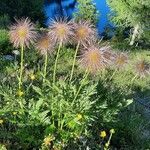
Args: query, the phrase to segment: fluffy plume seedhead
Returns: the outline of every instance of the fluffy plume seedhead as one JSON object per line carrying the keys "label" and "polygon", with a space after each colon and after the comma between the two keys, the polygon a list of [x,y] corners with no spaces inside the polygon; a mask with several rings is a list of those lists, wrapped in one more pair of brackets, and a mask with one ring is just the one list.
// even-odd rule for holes
{"label": "fluffy plume seedhead", "polygon": [[115,59],[115,55],[111,49],[111,47],[109,46],[104,46],[100,48],[101,49],[99,50],[103,52],[103,56],[105,59],[106,61],[107,59],[107,63],[109,66],[113,64],[111,63],[113,63]]}
{"label": "fluffy plume seedhead", "polygon": [[33,43],[35,41],[37,34],[35,30],[34,24],[29,20],[31,19],[26,18],[25,20],[24,18],[20,20],[16,20],[16,23],[11,26],[10,29],[9,36],[10,34],[10,40],[12,44],[13,42],[14,47],[19,48],[17,47],[24,46],[29,47],[30,43]]}
{"label": "fluffy plume seedhead", "polygon": [[53,52],[54,48],[54,44],[47,34],[45,33],[43,33],[37,42],[36,47],[38,51],[39,51],[41,55],[46,55],[48,53],[52,54],[51,53]]}
{"label": "fluffy plume seedhead", "polygon": [[60,42],[65,44],[66,43],[70,41],[70,37],[73,36],[74,32],[73,34],[73,25],[72,21],[67,21],[67,19],[55,19],[57,20],[53,20],[51,25],[49,26],[49,30],[48,34],[50,38],[54,41],[55,44],[60,43]]}
{"label": "fluffy plume seedhead", "polygon": [[150,66],[146,61],[142,60],[138,61],[135,65],[135,69],[138,76],[142,78],[145,77],[150,74]]}
{"label": "fluffy plume seedhead", "polygon": [[108,63],[104,56],[104,52],[99,49],[100,48],[95,46],[91,46],[88,48],[83,49],[82,53],[83,52],[82,56],[81,54],[80,62],[81,66],[87,70],[88,70],[93,73],[94,73],[105,68]]}
{"label": "fluffy plume seedhead", "polygon": [[117,55],[116,53],[115,60],[115,67],[119,68],[117,69],[122,69],[128,62],[128,55],[125,53],[118,53]]}
{"label": "fluffy plume seedhead", "polygon": [[74,39],[75,42],[79,42],[83,45],[86,45],[84,44],[88,43],[92,41],[95,41],[96,37],[96,30],[92,24],[88,21],[79,21],[79,23],[75,23],[74,26],[74,30],[75,34]]}

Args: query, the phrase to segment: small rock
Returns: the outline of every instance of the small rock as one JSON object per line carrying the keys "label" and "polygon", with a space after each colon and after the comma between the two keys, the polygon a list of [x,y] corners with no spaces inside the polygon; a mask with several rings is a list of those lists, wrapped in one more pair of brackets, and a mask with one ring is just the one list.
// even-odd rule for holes
{"label": "small rock", "polygon": [[20,52],[17,50],[13,50],[12,53],[17,56],[18,55],[20,55]]}
{"label": "small rock", "polygon": [[11,55],[5,55],[4,54],[3,59],[13,61],[14,59],[15,58]]}

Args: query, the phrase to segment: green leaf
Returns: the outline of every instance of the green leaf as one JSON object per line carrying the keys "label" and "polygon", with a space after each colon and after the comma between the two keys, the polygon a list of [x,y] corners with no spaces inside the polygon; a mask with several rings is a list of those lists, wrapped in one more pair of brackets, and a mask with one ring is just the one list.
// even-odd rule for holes
{"label": "green leaf", "polygon": [[39,87],[32,85],[33,90],[38,94],[42,96],[43,96],[42,91]]}
{"label": "green leaf", "polygon": [[43,99],[41,98],[37,101],[36,105],[36,109],[39,110],[43,103]]}
{"label": "green leaf", "polygon": [[56,128],[53,124],[49,126],[45,129],[45,134],[48,135],[54,133],[56,130]]}
{"label": "green leaf", "polygon": [[133,99],[128,99],[126,102],[126,104],[127,106],[133,103]]}

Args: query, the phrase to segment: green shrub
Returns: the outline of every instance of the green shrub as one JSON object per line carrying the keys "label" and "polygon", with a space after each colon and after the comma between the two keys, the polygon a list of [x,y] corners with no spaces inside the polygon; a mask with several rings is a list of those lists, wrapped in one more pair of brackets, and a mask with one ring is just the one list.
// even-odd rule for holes
{"label": "green shrub", "polygon": [[10,24],[10,17],[9,16],[4,14],[5,15],[0,16],[0,29],[7,29]]}
{"label": "green shrub", "polygon": [[10,52],[11,52],[12,48],[10,43],[9,40],[8,31],[4,29],[1,29],[0,32],[0,54],[6,54]]}
{"label": "green shrub", "polygon": [[99,13],[96,9],[96,7],[94,3],[93,4],[93,0],[77,0],[78,3],[77,8],[78,11],[74,13],[74,16],[76,20],[88,20],[93,23],[96,24],[98,20]]}
{"label": "green shrub", "polygon": [[43,6],[44,8],[44,0],[31,0],[33,1],[27,0],[22,0],[24,1],[16,0],[3,0],[2,2],[1,0],[0,11],[0,16],[3,16],[3,14],[7,14],[7,16],[11,19],[9,20],[14,21],[14,18],[28,17],[33,18],[31,19],[35,22],[37,22],[41,25],[45,25],[44,24],[46,18],[45,16]]}

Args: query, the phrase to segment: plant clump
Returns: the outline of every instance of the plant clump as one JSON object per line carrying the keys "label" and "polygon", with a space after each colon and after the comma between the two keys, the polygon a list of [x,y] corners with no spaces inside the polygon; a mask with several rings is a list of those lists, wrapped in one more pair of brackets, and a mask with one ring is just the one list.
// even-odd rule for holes
{"label": "plant clump", "polygon": [[[95,27],[88,21],[74,21],[60,18],[52,21],[52,24],[40,34],[35,28],[33,23],[27,18],[25,19],[17,20],[17,23],[10,27],[10,40],[13,44],[14,47],[21,48],[21,53],[15,57],[20,57],[20,66],[15,62],[12,69],[15,74],[15,78],[9,75],[2,80],[2,84],[0,86],[0,95],[2,107],[0,110],[1,117],[0,122],[3,132],[12,132],[11,136],[15,136],[18,145],[20,144],[22,150],[26,144],[26,149],[36,148],[44,150],[56,149],[60,150],[69,148],[74,149],[87,149],[88,146],[91,150],[93,146],[88,144],[89,140],[91,140],[92,132],[96,132],[96,138],[99,138],[100,142],[94,142],[96,148],[108,150],[111,146],[113,135],[115,136],[115,130],[112,129],[107,132],[111,125],[113,127],[121,110],[131,104],[133,100],[128,98],[130,91],[118,86],[113,80],[116,75],[120,70],[125,72],[130,61],[129,56],[125,53],[116,53],[110,45],[99,43]],[[144,61],[140,61],[134,66],[135,72],[132,70],[130,73],[132,81],[138,75],[140,77],[147,77],[149,74],[149,65]],[[24,51],[25,48],[31,48],[32,44],[39,53],[40,57],[33,51]],[[1,139],[5,139],[4,135],[8,134],[3,134]],[[10,137],[10,143],[14,143]],[[103,129],[106,125],[106,131]],[[9,131],[7,127],[11,127]],[[132,87],[134,85],[127,85]],[[17,71],[19,67],[19,72]]]}

